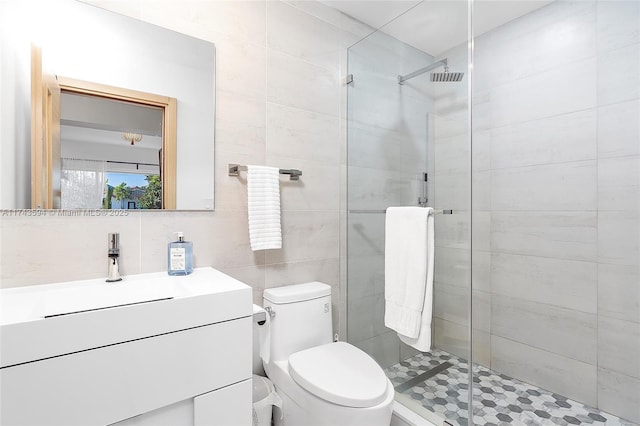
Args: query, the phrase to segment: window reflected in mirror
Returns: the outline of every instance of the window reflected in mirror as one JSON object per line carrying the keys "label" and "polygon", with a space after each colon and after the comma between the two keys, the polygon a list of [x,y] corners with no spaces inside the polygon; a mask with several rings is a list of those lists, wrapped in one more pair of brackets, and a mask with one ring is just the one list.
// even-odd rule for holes
{"label": "window reflected in mirror", "polygon": [[[57,76],[46,79],[45,90],[33,90],[32,105],[41,105],[41,109],[34,109],[33,122],[42,115],[43,126],[36,125],[32,140],[32,149],[41,155],[32,159],[34,207],[73,209],[174,209],[176,204],[176,132],[177,102],[174,98],[91,82]],[[41,86],[38,79],[33,86]],[[56,97],[47,95],[57,93]]]}
{"label": "window reflected in mirror", "polygon": [[161,173],[163,112],[161,108],[62,90],[61,98],[61,124],[60,129],[61,151],[61,208],[66,209],[162,209],[162,177]]}

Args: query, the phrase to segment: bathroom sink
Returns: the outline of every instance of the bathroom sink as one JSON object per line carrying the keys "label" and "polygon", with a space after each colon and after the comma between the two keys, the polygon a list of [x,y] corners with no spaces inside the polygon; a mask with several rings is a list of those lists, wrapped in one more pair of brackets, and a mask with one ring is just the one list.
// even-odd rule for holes
{"label": "bathroom sink", "polygon": [[240,282],[212,268],[198,268],[189,276],[169,276],[165,273],[151,273],[128,276],[121,282],[107,283],[102,279],[76,281],[0,290],[0,368],[33,361],[192,328],[252,315],[251,288]]}

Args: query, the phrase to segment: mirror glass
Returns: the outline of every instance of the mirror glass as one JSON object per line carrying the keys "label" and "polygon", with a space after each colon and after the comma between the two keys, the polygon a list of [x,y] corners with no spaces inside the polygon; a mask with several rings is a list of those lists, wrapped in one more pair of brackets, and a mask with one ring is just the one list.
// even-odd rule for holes
{"label": "mirror glass", "polygon": [[88,209],[162,209],[161,170],[163,111],[159,108],[70,92],[62,90],[61,97],[60,142],[61,148],[61,209],[83,208]]}
{"label": "mirror glass", "polygon": [[[211,43],[95,7],[74,1],[38,2],[38,14],[33,13],[34,2],[8,0],[0,2],[0,52],[2,63],[0,71],[0,87],[2,91],[0,137],[0,209],[31,208],[31,44],[41,47],[43,70],[57,76],[153,94],[176,99],[177,105],[175,173],[175,207],[180,210],[212,210],[214,197],[214,156],[215,46]],[[63,91],[61,98],[60,137],[60,191],[79,189],[63,179],[75,174],[73,170],[90,166],[69,160],[84,160],[105,163],[102,206],[111,203],[111,208],[143,208],[135,194],[162,171],[163,161],[159,151],[162,139],[162,121],[153,107],[142,107],[124,102],[95,99]],[[123,180],[108,173],[137,175],[125,187],[133,197],[106,198],[110,187],[121,186]],[[60,202],[60,208],[85,208],[73,203]],[[90,186],[94,199],[100,183],[93,182]],[[134,117],[141,118],[141,123],[131,122]]]}

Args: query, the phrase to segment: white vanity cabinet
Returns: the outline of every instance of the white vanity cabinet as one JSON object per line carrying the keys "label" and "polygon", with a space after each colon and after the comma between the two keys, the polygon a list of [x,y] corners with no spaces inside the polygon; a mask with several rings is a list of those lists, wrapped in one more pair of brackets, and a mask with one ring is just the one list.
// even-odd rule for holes
{"label": "white vanity cabinet", "polygon": [[144,274],[130,277],[115,285],[95,280],[2,290],[0,294],[2,327],[0,333],[0,425],[107,425],[116,423],[123,426],[144,425],[251,425],[252,306],[251,288],[211,268],[198,268],[188,277],[169,277],[165,274]]}

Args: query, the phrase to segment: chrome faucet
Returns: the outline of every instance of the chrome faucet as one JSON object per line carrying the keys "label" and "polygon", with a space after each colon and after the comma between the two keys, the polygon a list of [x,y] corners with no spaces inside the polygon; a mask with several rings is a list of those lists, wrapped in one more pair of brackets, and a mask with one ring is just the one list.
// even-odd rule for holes
{"label": "chrome faucet", "polygon": [[114,282],[121,281],[122,279],[119,272],[119,233],[108,233],[108,276],[105,282]]}

